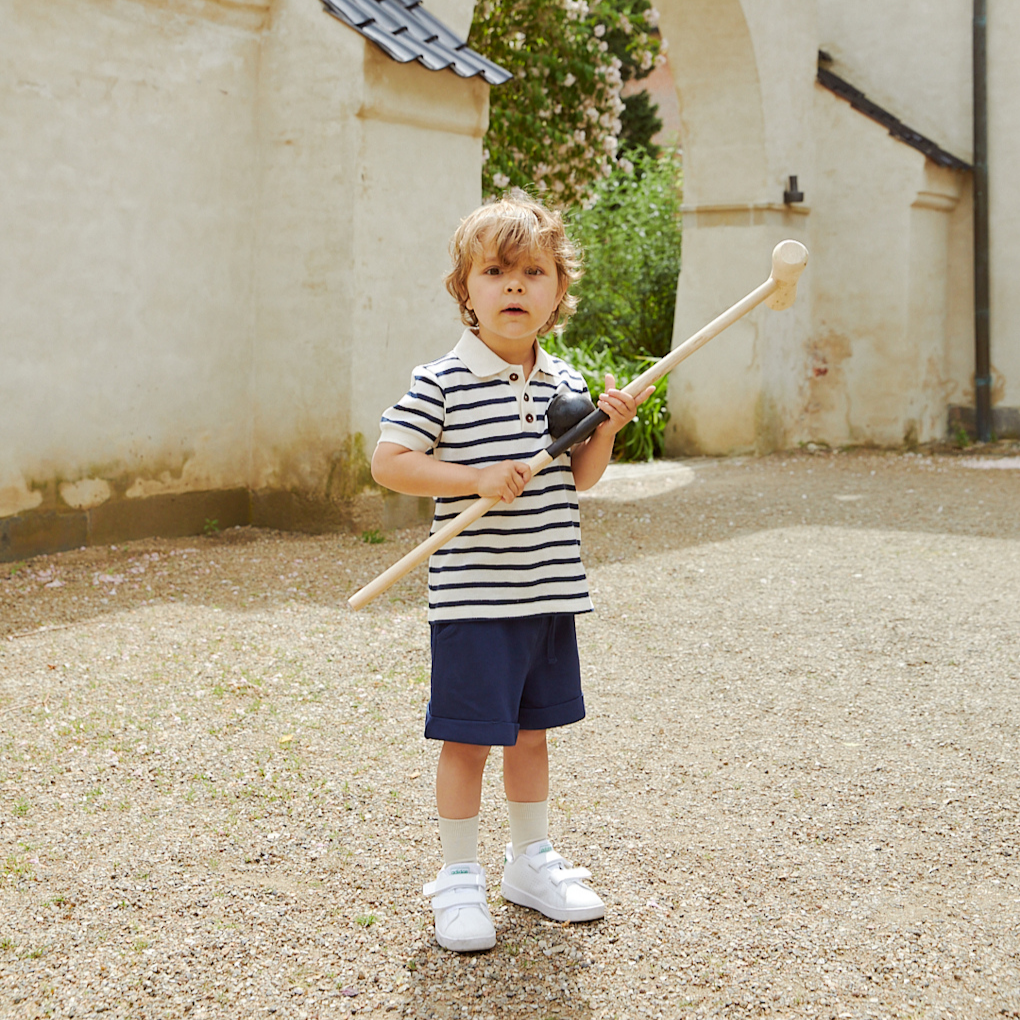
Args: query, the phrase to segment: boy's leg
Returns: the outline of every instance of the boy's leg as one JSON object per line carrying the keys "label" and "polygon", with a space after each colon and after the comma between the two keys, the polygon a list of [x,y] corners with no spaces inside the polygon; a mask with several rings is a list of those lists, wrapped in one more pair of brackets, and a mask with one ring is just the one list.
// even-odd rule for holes
{"label": "boy's leg", "polygon": [[587,869],[573,868],[553,848],[548,836],[548,756],[545,730],[520,729],[516,745],[504,747],[504,787],[507,795],[511,832],[511,845],[507,851],[501,888],[504,899],[534,909],[558,921],[585,921],[604,917],[605,904],[583,881],[591,876]]}
{"label": "boy's leg", "polygon": [[488,909],[484,871],[477,862],[478,826],[482,777],[490,747],[446,741],[443,745],[437,770],[436,790],[440,833],[444,862],[435,882],[427,884],[422,891],[431,898],[436,922],[436,939],[445,948],[461,952],[485,950],[495,946],[495,929]]}
{"label": "boy's leg", "polygon": [[521,729],[518,733],[516,745],[504,747],[504,787],[508,801],[513,802],[535,802],[547,800],[549,789],[548,754],[545,730],[529,730]]}
{"label": "boy's leg", "polygon": [[441,749],[436,778],[436,795],[441,843],[445,865],[467,862],[477,862],[478,827],[483,772],[490,748],[486,746],[466,744],[446,741]]}
{"label": "boy's leg", "polygon": [[436,783],[437,806],[440,816],[454,818],[466,818],[479,814],[483,772],[490,748],[485,746],[444,741],[437,768]]}
{"label": "boy's leg", "polygon": [[533,843],[548,838],[548,754],[545,730],[525,730],[521,729],[515,745],[504,747],[503,777],[508,806],[512,848],[515,855],[522,853]]}

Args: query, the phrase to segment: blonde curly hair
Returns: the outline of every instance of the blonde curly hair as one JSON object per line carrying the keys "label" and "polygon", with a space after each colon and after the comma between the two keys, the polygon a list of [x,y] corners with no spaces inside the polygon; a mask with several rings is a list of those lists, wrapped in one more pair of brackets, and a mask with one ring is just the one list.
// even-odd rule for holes
{"label": "blonde curly hair", "polygon": [[583,276],[580,253],[567,234],[560,214],[547,208],[520,189],[513,189],[502,197],[482,205],[462,221],[450,244],[452,267],[444,280],[447,290],[459,304],[461,321],[467,326],[478,326],[477,316],[468,307],[467,280],[474,262],[482,257],[486,246],[494,245],[500,264],[514,266],[523,258],[540,252],[549,254],[555,262],[559,285],[564,288],[564,296],[540,332],[544,333],[565,322],[576,309],[578,300],[568,288]]}

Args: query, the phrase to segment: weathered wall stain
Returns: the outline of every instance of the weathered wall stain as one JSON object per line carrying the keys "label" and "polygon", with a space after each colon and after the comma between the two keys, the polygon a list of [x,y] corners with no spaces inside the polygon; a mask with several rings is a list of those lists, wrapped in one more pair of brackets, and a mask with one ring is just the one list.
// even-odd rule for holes
{"label": "weathered wall stain", "polygon": [[813,338],[808,343],[806,352],[807,394],[802,413],[806,429],[812,441],[825,441],[834,434],[846,433],[849,429],[846,371],[845,362],[851,357],[851,345],[848,336],[833,332]]}

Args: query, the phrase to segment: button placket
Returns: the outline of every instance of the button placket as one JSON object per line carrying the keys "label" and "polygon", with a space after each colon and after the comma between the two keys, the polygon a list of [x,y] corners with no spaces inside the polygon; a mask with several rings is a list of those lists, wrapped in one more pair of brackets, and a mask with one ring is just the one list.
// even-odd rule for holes
{"label": "button placket", "polygon": [[520,368],[514,367],[509,373],[507,378],[518,402],[518,412],[522,428],[533,420],[533,416],[529,419],[525,412],[525,402],[530,401],[530,396],[526,393],[527,381],[523,379],[523,373]]}

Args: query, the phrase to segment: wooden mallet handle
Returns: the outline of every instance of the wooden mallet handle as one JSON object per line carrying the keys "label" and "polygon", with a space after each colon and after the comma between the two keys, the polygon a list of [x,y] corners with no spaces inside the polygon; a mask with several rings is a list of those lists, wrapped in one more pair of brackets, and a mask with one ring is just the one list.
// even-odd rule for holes
{"label": "wooden mallet handle", "polygon": [[[797,282],[807,263],[808,253],[804,245],[794,240],[785,240],[776,246],[772,255],[772,271],[768,280],[654,364],[622,389],[634,398],[732,324],[763,302],[776,311],[789,308],[795,300]],[[404,556],[347,600],[353,609],[360,609],[429,557],[435,551],[481,517],[501,501],[499,497],[480,497],[469,507]],[[533,477],[567,449],[588,437],[608,416],[596,409],[547,448],[532,457],[527,463]]]}

